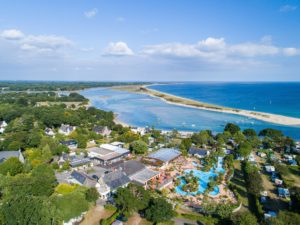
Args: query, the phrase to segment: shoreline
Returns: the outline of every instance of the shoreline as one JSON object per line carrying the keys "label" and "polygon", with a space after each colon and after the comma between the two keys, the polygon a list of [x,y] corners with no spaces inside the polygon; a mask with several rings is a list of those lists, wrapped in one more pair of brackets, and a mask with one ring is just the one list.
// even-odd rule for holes
{"label": "shoreline", "polygon": [[225,113],[238,115],[252,118],[266,122],[282,125],[291,126],[300,126],[300,118],[290,117],[276,114],[254,111],[246,110],[227,107],[211,104],[206,103],[181,97],[170,94],[163,92],[158,91],[148,88],[151,84],[149,85],[134,85],[120,86],[110,87],[115,90],[132,92],[140,94],[145,94],[154,97],[158,98],[163,101],[169,104],[186,107],[204,110]]}

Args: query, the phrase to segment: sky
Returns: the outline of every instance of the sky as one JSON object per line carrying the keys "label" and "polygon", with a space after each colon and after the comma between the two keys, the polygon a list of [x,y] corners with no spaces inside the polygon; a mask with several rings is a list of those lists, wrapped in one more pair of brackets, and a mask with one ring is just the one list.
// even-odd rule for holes
{"label": "sky", "polygon": [[97,81],[300,81],[300,0],[245,0],[241,1],[231,0],[110,0],[103,1],[97,0],[18,0],[0,0],[0,80],[64,80]]}

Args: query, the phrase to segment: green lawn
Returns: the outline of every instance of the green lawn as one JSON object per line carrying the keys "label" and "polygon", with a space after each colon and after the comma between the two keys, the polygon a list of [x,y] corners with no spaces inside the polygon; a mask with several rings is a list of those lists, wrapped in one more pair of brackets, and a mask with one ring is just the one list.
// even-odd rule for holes
{"label": "green lawn", "polygon": [[247,194],[246,185],[244,180],[243,173],[241,169],[241,164],[239,161],[235,161],[234,164],[234,169],[235,169],[233,178],[231,180],[231,185],[232,183],[235,187],[237,191],[240,195],[243,206],[247,208],[248,206],[248,198]]}

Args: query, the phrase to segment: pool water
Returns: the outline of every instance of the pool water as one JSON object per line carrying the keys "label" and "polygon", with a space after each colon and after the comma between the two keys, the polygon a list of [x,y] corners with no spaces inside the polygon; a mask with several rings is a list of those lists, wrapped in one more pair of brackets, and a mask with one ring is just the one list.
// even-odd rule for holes
{"label": "pool water", "polygon": [[[182,186],[187,183],[185,181],[181,176],[181,184],[175,188],[176,193],[180,194],[181,195],[186,196],[190,195],[191,196],[195,196],[201,194],[203,194],[207,188],[209,182],[211,177],[216,177],[221,173],[225,173],[225,169],[223,167],[223,157],[218,157],[218,161],[216,165],[207,172],[195,169],[191,170],[188,170],[183,171],[187,174],[193,171],[193,176],[199,178],[199,183],[198,190],[194,192],[186,192],[182,190]],[[217,186],[215,187],[214,187],[213,191],[209,192],[209,195],[215,196],[215,195],[219,194],[219,187]]]}

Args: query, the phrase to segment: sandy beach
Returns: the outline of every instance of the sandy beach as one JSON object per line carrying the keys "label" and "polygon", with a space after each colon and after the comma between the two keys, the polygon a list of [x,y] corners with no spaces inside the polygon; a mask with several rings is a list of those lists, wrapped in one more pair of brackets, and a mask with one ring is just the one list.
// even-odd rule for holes
{"label": "sandy beach", "polygon": [[262,112],[252,111],[220,106],[218,105],[210,104],[202,102],[180,97],[162,92],[157,91],[149,89],[147,85],[142,86],[140,85],[132,85],[128,86],[120,86],[112,87],[112,89],[120,90],[137,93],[142,94],[146,94],[158,98],[167,103],[181,106],[199,109],[212,111],[226,113],[239,115],[248,117],[263,121],[282,125],[295,126],[300,125],[300,118],[297,118],[280,115]]}

